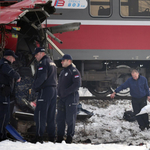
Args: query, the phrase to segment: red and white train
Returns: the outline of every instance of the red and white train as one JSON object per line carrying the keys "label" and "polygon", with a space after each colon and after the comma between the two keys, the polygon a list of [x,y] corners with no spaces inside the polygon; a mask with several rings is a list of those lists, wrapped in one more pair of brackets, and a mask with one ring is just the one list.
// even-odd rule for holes
{"label": "red and white train", "polygon": [[[71,33],[59,34],[58,36],[63,42],[63,44],[57,44],[60,49],[65,53],[68,53],[72,55],[75,63],[81,72],[83,82],[83,86],[87,87],[93,94],[99,97],[105,96],[123,82],[129,77],[129,72],[130,68],[136,68],[144,75],[149,79],[150,69],[149,65],[150,55],[150,0],[67,0],[55,0],[54,5],[58,13],[63,13],[59,16],[51,16],[51,20],[48,20],[48,24],[59,24],[71,22],[81,22],[80,30]],[[128,91],[122,91],[119,95],[125,95]],[[54,53],[54,59],[58,59],[59,55]]]}
{"label": "red and white train", "polygon": [[[130,75],[130,69],[135,68],[139,70],[141,74],[147,77],[150,84],[150,69],[149,65],[150,59],[150,0],[53,0],[52,3],[55,6],[57,15],[52,15],[44,22],[49,27],[62,24],[76,22],[81,22],[80,30],[74,32],[60,33],[54,35],[62,41],[64,42],[61,44],[54,41],[54,42],[64,53],[72,55],[75,64],[80,71],[82,76],[82,86],[88,88],[95,96],[99,97],[103,97],[112,92],[115,88],[126,80]],[[53,48],[49,47],[55,61],[59,68],[61,67],[59,59],[61,57]],[[130,91],[126,90],[127,91],[121,91],[119,95],[125,95]],[[15,44],[12,45],[8,47],[15,50]]]}

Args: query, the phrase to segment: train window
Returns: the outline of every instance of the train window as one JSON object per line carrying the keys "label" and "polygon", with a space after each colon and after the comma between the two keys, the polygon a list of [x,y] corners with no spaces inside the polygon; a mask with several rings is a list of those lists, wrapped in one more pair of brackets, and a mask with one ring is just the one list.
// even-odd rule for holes
{"label": "train window", "polygon": [[135,16],[150,16],[150,0],[120,0],[121,9],[121,13],[120,11],[122,17]]}
{"label": "train window", "polygon": [[96,17],[100,17],[104,16],[105,18],[105,16],[109,17],[110,15],[110,1],[112,0],[90,0],[90,12],[91,16]]}

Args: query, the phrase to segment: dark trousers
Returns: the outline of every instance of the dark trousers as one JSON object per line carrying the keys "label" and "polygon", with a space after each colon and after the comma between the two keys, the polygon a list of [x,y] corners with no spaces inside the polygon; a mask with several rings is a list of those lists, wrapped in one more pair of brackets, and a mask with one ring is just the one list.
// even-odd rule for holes
{"label": "dark trousers", "polygon": [[[143,107],[147,105],[147,96],[146,96],[142,98],[132,98],[132,104],[133,110],[135,115],[139,113]],[[148,114],[144,114],[136,116],[137,121],[139,125],[140,126],[147,127],[148,124],[149,126],[149,121]]]}
{"label": "dark trousers", "polygon": [[50,139],[51,138],[55,138],[55,120],[56,104],[56,87],[47,87],[43,89],[42,88],[38,95],[37,104],[35,111],[34,117],[36,124],[36,135],[39,136],[43,136],[43,135],[45,131],[46,124],[47,122],[47,131]]}
{"label": "dark trousers", "polygon": [[6,137],[6,131],[5,127],[6,127],[9,121],[10,115],[10,109],[9,111],[10,105],[10,98],[8,97],[4,97],[0,95],[0,140],[7,138]]}
{"label": "dark trousers", "polygon": [[77,111],[77,105],[79,100],[79,96],[78,92],[74,92],[76,93],[71,94],[68,96],[64,98],[60,99],[59,100],[57,106],[57,115],[56,119],[57,125],[57,136],[59,137],[63,137],[65,134],[65,126],[67,123],[67,136],[71,136],[72,137],[74,136],[75,128],[76,119]]}

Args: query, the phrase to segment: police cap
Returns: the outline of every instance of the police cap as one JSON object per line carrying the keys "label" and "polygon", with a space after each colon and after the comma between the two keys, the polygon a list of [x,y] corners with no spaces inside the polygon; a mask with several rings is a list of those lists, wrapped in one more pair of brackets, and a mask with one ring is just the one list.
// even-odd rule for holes
{"label": "police cap", "polygon": [[65,54],[60,60],[65,60],[65,59],[69,60],[73,60],[71,56],[69,54]]}
{"label": "police cap", "polygon": [[45,48],[41,47],[37,47],[36,49],[35,47],[35,52],[32,54],[35,55],[40,52],[45,52]]}
{"label": "police cap", "polygon": [[14,56],[12,57],[17,58],[19,57],[15,55],[14,51],[10,50],[6,50],[4,53],[4,56]]}

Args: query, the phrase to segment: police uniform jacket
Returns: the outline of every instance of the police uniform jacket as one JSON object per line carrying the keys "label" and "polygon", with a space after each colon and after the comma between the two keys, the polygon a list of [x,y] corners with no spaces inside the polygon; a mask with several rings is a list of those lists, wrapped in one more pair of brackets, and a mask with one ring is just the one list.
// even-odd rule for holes
{"label": "police uniform jacket", "polygon": [[117,93],[122,90],[128,88],[130,88],[130,95],[134,98],[141,98],[147,96],[149,96],[150,95],[149,93],[149,89],[148,85],[147,80],[144,76],[139,75],[139,78],[136,80],[134,80],[131,76],[128,80],[127,78],[127,81],[117,88],[115,91]]}
{"label": "police uniform jacket", "polygon": [[46,55],[40,60],[38,67],[37,65],[37,70],[35,75],[35,79],[33,85],[33,89],[36,91],[40,91],[40,89],[44,89],[46,87],[56,87],[57,79],[57,71],[55,63]]}
{"label": "police uniform jacket", "polygon": [[78,72],[77,68],[73,67],[72,64],[62,70],[59,77],[58,86],[58,96],[61,98],[63,98],[77,91],[78,91],[79,88],[81,84],[81,77],[79,71]]}
{"label": "police uniform jacket", "polygon": [[13,81],[12,83],[13,78],[17,80],[21,77],[20,76],[11,66],[11,61],[10,63],[7,59],[3,58],[0,60],[0,86],[2,86],[2,84],[12,87],[13,87]]}

